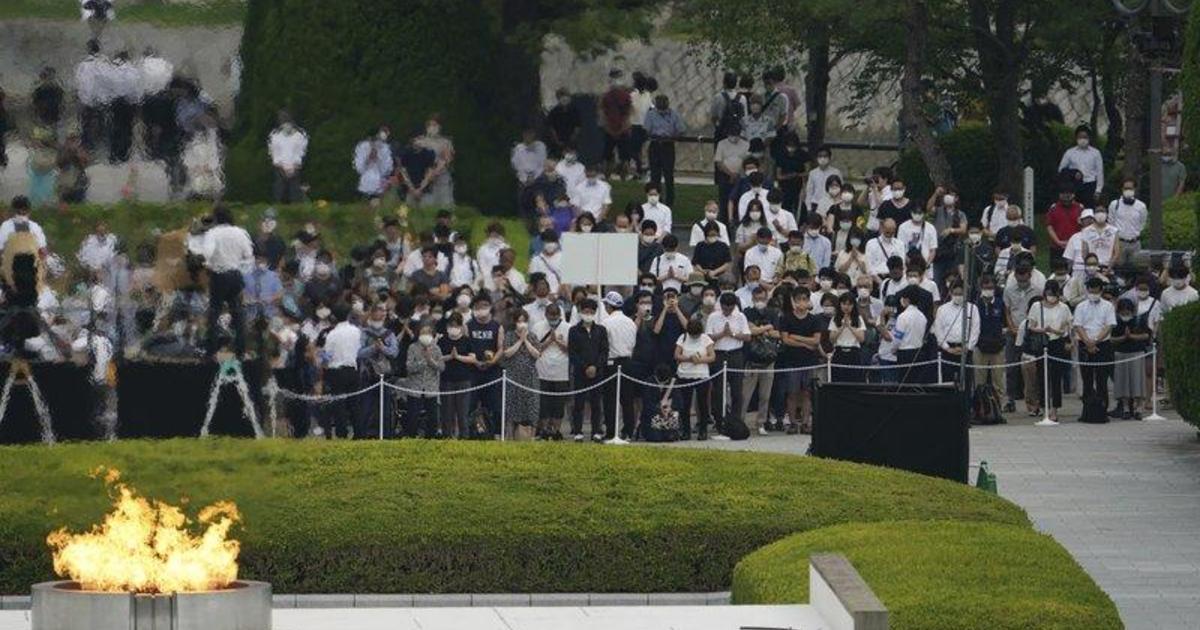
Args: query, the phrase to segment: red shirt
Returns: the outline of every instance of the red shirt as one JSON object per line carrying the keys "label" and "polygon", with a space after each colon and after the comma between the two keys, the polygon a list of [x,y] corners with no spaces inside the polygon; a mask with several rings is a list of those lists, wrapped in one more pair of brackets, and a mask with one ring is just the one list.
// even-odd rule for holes
{"label": "red shirt", "polygon": [[1081,204],[1073,201],[1070,205],[1064,205],[1060,202],[1056,202],[1047,213],[1046,218],[1047,225],[1052,228],[1058,239],[1065,243],[1068,239],[1079,231],[1079,218],[1083,209]]}
{"label": "red shirt", "polygon": [[628,88],[618,86],[610,89],[601,97],[600,106],[605,130],[612,135],[621,134],[629,128],[632,111],[632,100]]}

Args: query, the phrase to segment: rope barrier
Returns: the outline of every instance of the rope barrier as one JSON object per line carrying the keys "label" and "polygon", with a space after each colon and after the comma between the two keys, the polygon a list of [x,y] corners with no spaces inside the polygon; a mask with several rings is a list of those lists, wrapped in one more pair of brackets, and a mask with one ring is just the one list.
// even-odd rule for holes
{"label": "rope barrier", "polygon": [[330,403],[358,396],[373,391],[379,387],[379,383],[376,382],[369,386],[360,390],[348,393],[333,395],[327,395],[303,394],[295,392],[282,388],[276,388],[277,394],[282,397],[300,401],[318,404],[323,404]]}
{"label": "rope barrier", "polygon": [[[424,397],[445,396],[469,393],[485,389],[507,380],[511,383],[512,381],[503,376],[489,382],[457,390],[443,391],[439,390],[437,391],[417,390],[386,382],[383,383],[384,386],[393,390],[412,395],[416,395]],[[378,386],[377,384],[367,389],[372,389]]]}
{"label": "rope barrier", "polygon": [[[576,390],[564,392],[546,392],[528,386],[508,378],[508,384],[528,392],[540,395],[549,396],[556,396],[567,397],[588,392],[603,386],[618,378],[619,374],[613,374],[600,381],[584,388]],[[626,375],[621,375],[626,379],[633,378]]]}

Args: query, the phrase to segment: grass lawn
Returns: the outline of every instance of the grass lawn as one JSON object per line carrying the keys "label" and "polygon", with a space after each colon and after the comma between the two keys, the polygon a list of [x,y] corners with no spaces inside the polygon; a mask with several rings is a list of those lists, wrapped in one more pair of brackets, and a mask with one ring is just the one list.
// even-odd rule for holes
{"label": "grass lawn", "polygon": [[213,439],[191,439],[6,447],[0,452],[0,593],[25,593],[30,583],[52,577],[44,536],[61,525],[77,530],[99,520],[109,505],[100,483],[85,476],[98,465],[112,466],[145,495],[174,502],[185,496],[193,510],[221,499],[235,500],[244,514],[242,577],[271,579],[277,592],[628,592],[717,591],[728,589],[734,565],[747,553],[787,535],[843,523],[904,519],[983,521],[1032,532],[1025,512],[1007,501],[956,483],[882,468],[786,455],[642,448],[606,448],[557,444],[419,441],[349,442]]}
{"label": "grass lawn", "polygon": [[1122,627],[1115,605],[1056,541],[1029,528],[996,523],[912,521],[842,525],[798,534],[754,552],[738,564],[734,572],[733,599],[738,604],[804,603],[808,601],[808,557],[815,552],[835,552],[844,554],[888,609],[891,629],[954,630],[967,628],[1010,629],[1024,628],[1097,630]]}
{"label": "grass lawn", "polygon": [[[72,206],[64,210],[52,209],[34,210],[33,218],[43,226],[52,249],[66,256],[73,256],[82,241],[100,218],[108,223],[111,231],[121,237],[132,249],[151,238],[153,234],[187,227],[194,217],[201,216],[211,211],[211,203],[120,203],[107,206],[94,205]],[[380,234],[383,218],[398,216],[395,209],[372,209],[363,204],[328,204],[312,203],[278,207],[278,233],[287,241],[308,222],[314,222],[322,236],[325,246],[338,255],[345,257],[355,245],[368,244]],[[459,207],[454,211],[455,228],[468,234],[475,246],[483,242],[487,225],[496,219],[505,224],[507,239],[517,252],[517,267],[524,270],[528,260],[529,236],[523,222],[517,219],[485,216],[473,208]],[[239,224],[254,233],[267,204],[230,204]],[[408,224],[412,233],[430,229],[434,223],[434,212],[430,210],[414,210],[409,213]]]}
{"label": "grass lawn", "polygon": [[[136,3],[116,2],[118,22],[146,22],[168,27],[191,26],[213,26],[238,25],[242,23],[246,9],[247,0],[206,0],[202,2],[178,2],[168,3],[162,0],[146,0]],[[72,0],[3,0],[0,4],[0,19],[32,18],[74,20],[80,20],[79,3]]]}

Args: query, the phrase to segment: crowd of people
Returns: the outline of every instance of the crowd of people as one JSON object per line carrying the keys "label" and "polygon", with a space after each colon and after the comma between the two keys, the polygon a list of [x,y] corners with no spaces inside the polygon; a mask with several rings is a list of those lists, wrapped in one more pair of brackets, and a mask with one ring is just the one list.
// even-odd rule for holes
{"label": "crowd of people", "polygon": [[[575,144],[579,124],[566,91],[548,114],[545,134],[529,129],[509,157],[533,238],[523,270],[503,224],[490,224],[482,243],[472,244],[451,210],[453,147],[435,115],[404,147],[394,146],[386,126],[365,136],[353,152],[361,193],[385,207],[381,233],[340,256],[324,246],[319,224],[282,236],[273,210],[247,232],[221,204],[193,225],[173,272],[158,257],[164,248],[140,244],[134,254],[100,222],[77,253],[78,279],[63,296],[45,282],[35,302],[46,326],[9,351],[51,361],[78,354],[96,366],[115,355],[159,360],[212,358],[225,350],[260,362],[279,386],[280,410],[294,436],[495,438],[505,424],[543,439],[703,439],[741,436],[747,424],[759,433],[811,431],[813,387],[820,382],[915,384],[960,381],[960,362],[970,365],[961,388],[1000,411],[1056,418],[1065,396],[1078,391],[1084,402],[1082,422],[1139,417],[1158,388],[1149,378],[1159,323],[1172,310],[1197,299],[1188,255],[1139,255],[1148,210],[1132,180],[1106,196],[1102,164],[1082,127],[1056,178],[1059,194],[1040,228],[1025,223],[1025,213],[999,189],[984,208],[964,207],[956,190],[939,187],[929,199],[913,199],[905,182],[881,166],[856,183],[827,147],[805,147],[793,126],[798,99],[777,73],[768,72],[762,94],[732,74],[712,103],[715,193],[698,221],[680,221],[673,205],[673,145],[684,127],[654,83],[623,87],[619,72],[599,102],[606,143],[603,163],[583,163]],[[624,232],[638,238],[636,284],[605,291],[564,282],[562,233]],[[281,201],[298,200],[307,137],[285,112],[267,142],[277,173],[273,189]],[[66,257],[52,250],[30,212],[30,199],[18,198],[0,231],[0,248],[16,233],[33,233],[49,276],[62,275]],[[644,200],[613,209],[610,181],[617,176],[644,179]],[[436,216],[433,230],[412,235],[388,194]],[[381,419],[377,397],[351,395],[382,380],[389,385]],[[1049,242],[1048,268],[1037,269],[1039,241]],[[174,100],[174,121],[194,95]],[[106,128],[125,132],[114,113]]]}

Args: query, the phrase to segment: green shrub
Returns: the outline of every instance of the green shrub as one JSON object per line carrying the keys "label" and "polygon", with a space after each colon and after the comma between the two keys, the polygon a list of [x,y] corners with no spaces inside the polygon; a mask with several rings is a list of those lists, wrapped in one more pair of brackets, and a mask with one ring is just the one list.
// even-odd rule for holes
{"label": "green shrub", "polygon": [[244,513],[242,576],[272,580],[277,592],[636,592],[726,590],[735,563],[752,550],[793,533],[841,523],[918,518],[976,520],[1031,527],[1023,511],[1005,500],[951,482],[878,467],[782,455],[643,448],[620,449],[565,447],[559,444],[408,441],[360,442],[195,439],[0,448],[0,593],[26,592],[29,584],[52,577],[45,535],[61,525],[78,530],[97,521],[109,506],[99,483],[85,477],[96,465],[112,465],[145,495],[173,501],[185,496],[195,508],[222,499],[234,499]]}
{"label": "green shrub", "polygon": [[808,602],[808,557],[817,552],[843,553],[889,610],[889,626],[895,630],[916,629],[925,630],[987,628],[991,630],[1035,628],[1089,629],[1122,628],[1115,606],[1065,550],[1050,537],[1024,527],[992,523],[915,521],[841,525],[795,535],[759,550],[742,560],[734,570],[733,601],[737,604],[779,604]]}
{"label": "green shrub", "polygon": [[[944,148],[952,168],[955,181],[965,208],[978,211],[990,203],[991,194],[996,189],[998,168],[991,128],[983,123],[965,123],[950,133],[939,137],[937,142]],[[1026,164],[1034,167],[1035,195],[1035,211],[1040,212],[1050,205],[1056,196],[1055,185],[1059,162],[1064,151],[1073,144],[1073,128],[1056,124],[1050,126],[1049,136],[1026,137],[1024,141]],[[932,194],[934,188],[923,160],[915,147],[902,152],[895,173],[907,183],[910,198],[925,200]],[[1011,199],[1020,204],[1022,190],[1008,191]],[[1096,138],[1097,146],[1103,147],[1103,138]]]}
{"label": "green shrub", "polygon": [[1165,245],[1168,249],[1181,250],[1191,250],[1200,249],[1200,201],[1200,192],[1189,192],[1167,200],[1164,204],[1164,235]]}
{"label": "green shrub", "polygon": [[1172,310],[1163,321],[1160,330],[1160,346],[1164,352],[1164,363],[1171,399],[1184,420],[1200,428],[1200,303],[1195,303]]}
{"label": "green shrub", "polygon": [[506,51],[485,10],[466,0],[379,2],[372,0],[340,0],[336,2],[311,2],[304,0],[249,0],[241,51],[244,67],[237,105],[238,115],[228,160],[230,198],[246,201],[266,200],[273,177],[265,143],[280,108],[289,108],[311,137],[303,174],[315,198],[344,201],[356,199],[357,176],[350,165],[354,146],[371,129],[390,123],[395,138],[404,139],[423,129],[427,115],[441,113],[444,131],[456,144],[455,178],[457,199],[489,211],[514,205],[515,187],[506,159],[507,149],[519,134],[516,121],[521,120],[510,87],[522,81],[538,79],[493,71]]}

